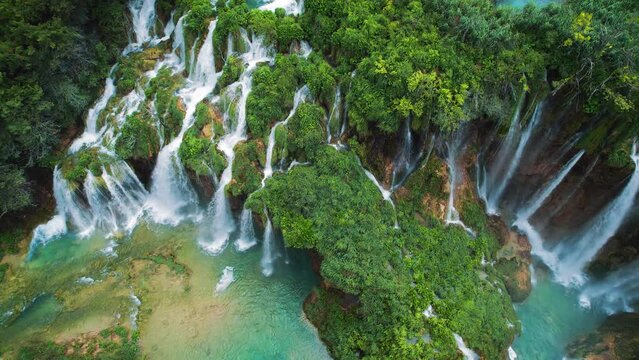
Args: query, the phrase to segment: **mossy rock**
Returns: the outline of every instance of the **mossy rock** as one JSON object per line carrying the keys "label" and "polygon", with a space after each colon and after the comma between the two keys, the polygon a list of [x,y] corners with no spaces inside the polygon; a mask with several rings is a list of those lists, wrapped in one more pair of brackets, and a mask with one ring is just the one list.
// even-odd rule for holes
{"label": "mossy rock", "polygon": [[157,128],[149,114],[137,112],[127,117],[126,121],[120,130],[120,134],[115,143],[115,150],[117,155],[123,159],[133,159],[137,160],[144,159],[150,159],[156,156],[160,149],[160,141]]}

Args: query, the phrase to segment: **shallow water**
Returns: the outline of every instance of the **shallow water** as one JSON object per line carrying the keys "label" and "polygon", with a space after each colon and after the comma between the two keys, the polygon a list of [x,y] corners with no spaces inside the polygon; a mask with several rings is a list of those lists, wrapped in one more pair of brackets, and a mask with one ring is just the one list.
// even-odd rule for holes
{"label": "shallow water", "polygon": [[[72,236],[66,236],[38,250],[30,261],[19,269],[18,277],[29,284],[30,294],[40,293],[21,315],[9,321],[6,328],[0,327],[0,347],[15,345],[29,339],[69,339],[86,332],[97,331],[116,324],[129,323],[136,307],[131,295],[140,299],[137,321],[141,334],[140,342],[143,353],[158,359],[271,359],[317,359],[329,357],[314,328],[303,316],[302,303],[318,281],[305,254],[288,250],[288,265],[283,255],[276,263],[274,275],[268,279],[263,276],[260,269],[261,246],[256,246],[244,253],[239,253],[230,245],[220,256],[212,257],[204,254],[197,246],[197,226],[185,225],[174,228],[142,225],[129,238],[118,240],[117,257],[101,252],[111,242],[99,236],[83,239]],[[216,286],[227,266],[234,267],[234,281],[223,291],[216,293]],[[14,293],[16,298],[26,297],[17,287],[0,290],[0,311],[5,312],[7,299]],[[148,259],[148,255],[172,258],[175,265],[159,265]]]}

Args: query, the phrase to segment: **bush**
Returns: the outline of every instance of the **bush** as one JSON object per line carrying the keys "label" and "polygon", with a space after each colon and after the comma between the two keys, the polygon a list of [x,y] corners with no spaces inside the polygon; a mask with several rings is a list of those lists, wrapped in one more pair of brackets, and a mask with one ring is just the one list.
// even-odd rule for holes
{"label": "bush", "polygon": [[160,149],[160,145],[158,131],[152,120],[140,113],[136,113],[127,117],[126,121],[120,130],[120,134],[115,143],[115,150],[117,155],[123,159],[150,159],[157,155]]}

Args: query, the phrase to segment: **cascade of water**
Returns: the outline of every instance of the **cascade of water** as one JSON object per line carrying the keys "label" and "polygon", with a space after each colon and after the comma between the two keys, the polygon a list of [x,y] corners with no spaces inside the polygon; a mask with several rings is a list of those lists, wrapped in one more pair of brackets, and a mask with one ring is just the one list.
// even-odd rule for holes
{"label": "cascade of water", "polygon": [[639,190],[639,154],[636,141],[632,147],[631,158],[635,165],[635,169],[628,182],[620,194],[594,217],[583,229],[569,239],[564,239],[552,250],[556,257],[561,260],[557,265],[555,276],[562,284],[581,284],[585,280],[582,272],[586,265],[595,257],[598,252],[606,243],[608,239],[616,233],[634,204],[636,195]]}
{"label": "cascade of water", "polygon": [[458,348],[462,353],[464,357],[464,360],[480,360],[480,357],[472,350],[466,346],[461,336],[455,333],[453,335]]}
{"label": "cascade of water", "polygon": [[549,251],[544,246],[544,241],[541,235],[529,222],[530,217],[534,215],[548,197],[552,194],[555,189],[564,179],[583,155],[584,151],[580,151],[567,163],[566,163],[555,177],[536,195],[528,207],[518,212],[517,217],[513,225],[527,236],[532,248],[531,252],[538,257],[548,266],[552,269],[556,269],[558,263],[558,259],[556,255]]}
{"label": "cascade of water", "polygon": [[208,33],[198,55],[194,69],[189,78],[189,85],[178,93],[187,108],[180,132],[169,144],[163,147],[158,156],[157,163],[152,175],[152,188],[147,203],[152,218],[158,223],[177,224],[188,214],[193,214],[197,204],[197,195],[191,186],[183,166],[177,154],[185,133],[192,125],[194,121],[194,115],[197,104],[212,92],[215,87],[219,73],[215,72],[214,64],[213,35],[216,25],[216,19],[210,23]]}
{"label": "cascade of water", "polygon": [[272,276],[274,269],[273,265],[274,261],[273,251],[274,243],[275,242],[273,229],[271,221],[267,214],[267,223],[264,234],[263,245],[263,254],[261,260],[261,266],[263,275],[267,277]]}
{"label": "cascade of water", "polygon": [[586,152],[582,150],[575,155],[573,157],[548,184],[542,191],[535,195],[529,206],[519,211],[517,215],[517,220],[522,219],[528,220],[543,204],[548,197],[552,194],[555,189],[563,180],[584,154]]}
{"label": "cascade of water", "polygon": [[97,120],[99,116],[106,107],[109,101],[114,95],[116,90],[113,77],[115,67],[114,65],[109,73],[109,77],[107,78],[103,94],[98,100],[92,108],[88,110],[86,121],[86,128],[83,134],[73,142],[69,149],[70,154],[76,152],[85,145],[95,143],[99,138],[96,127],[97,127]]}
{"label": "cascade of water", "polygon": [[634,312],[636,309],[632,307],[639,302],[639,261],[636,261],[621,268],[610,274],[605,279],[590,284],[582,290],[579,300],[581,307],[590,308],[593,303],[597,303],[601,307],[609,314],[620,312]]}
{"label": "cascade of water", "polygon": [[29,252],[29,257],[38,246],[45,245],[50,241],[59,237],[67,232],[67,221],[69,221],[76,227],[81,230],[81,235],[86,235],[92,231],[92,214],[80,200],[74,190],[72,190],[62,175],[61,170],[57,167],[54,169],[53,186],[54,197],[56,201],[56,215],[46,223],[40,225],[34,230]]}
{"label": "cascade of water", "polygon": [[457,132],[459,133],[454,134],[452,140],[447,145],[447,164],[449,169],[450,187],[448,204],[445,222],[449,225],[451,224],[460,226],[469,234],[474,237],[475,235],[474,231],[465,225],[461,220],[458,212],[454,205],[455,193],[456,187],[459,181],[457,167],[458,155],[463,149],[461,131]]}
{"label": "cascade of water", "polygon": [[283,8],[287,15],[292,15],[294,16],[302,14],[304,9],[304,0],[274,0],[271,2],[266,4],[259,7],[260,10],[273,11],[279,8]]}
{"label": "cascade of water", "polygon": [[300,51],[299,49],[300,56],[306,59],[309,57],[312,51],[312,47],[310,45],[307,41],[302,40],[301,42],[300,40]]}
{"label": "cascade of water", "polygon": [[189,61],[190,59],[189,67],[188,71],[189,75],[194,73],[195,64],[196,60],[195,54],[200,37],[196,37],[196,38],[193,43],[189,52]]}
{"label": "cascade of water", "polygon": [[498,159],[497,165],[501,165],[504,161],[499,159],[502,156],[506,156],[512,153],[512,157],[508,160],[505,172],[502,176],[495,174],[491,176],[499,176],[498,181],[494,186],[490,188],[491,192],[487,194],[486,205],[488,213],[492,215],[498,214],[498,206],[504,191],[518,167],[525,149],[530,139],[531,135],[539,123],[543,113],[543,101],[537,104],[531,119],[519,138],[513,154],[511,151],[515,132],[515,129],[519,126],[520,108],[516,111],[515,117],[512,121],[518,125],[511,125],[511,129],[508,134],[503,147],[504,151],[509,151],[498,154]]}
{"label": "cascade of water", "polygon": [[246,31],[242,31],[242,36],[248,47],[248,51],[241,56],[245,64],[245,69],[238,82],[230,86],[240,86],[241,94],[237,106],[237,120],[235,128],[221,138],[218,144],[218,149],[224,153],[227,161],[227,166],[223,172],[209,209],[213,217],[213,222],[210,230],[211,234],[207,235],[200,239],[200,246],[207,252],[213,255],[217,255],[225,249],[231,233],[235,230],[235,225],[226,196],[226,188],[232,179],[233,160],[235,156],[234,149],[237,144],[246,139],[246,103],[252,87],[252,74],[259,63],[273,60],[267,55],[269,50],[263,46],[263,37],[254,37],[252,42],[248,37]]}
{"label": "cascade of water", "polygon": [[240,235],[235,244],[236,250],[242,252],[247,250],[251,248],[257,244],[254,228],[253,220],[252,215],[252,210],[244,208],[241,215],[240,226]]}
{"label": "cascade of water", "polygon": [[155,18],[156,14],[155,9],[155,0],[132,0],[129,5],[132,16],[133,24],[133,28],[137,44],[142,44],[149,40],[152,34],[155,23]]}
{"label": "cascade of water", "polygon": [[266,161],[264,171],[264,176],[262,180],[262,187],[264,187],[266,180],[272,176],[273,172],[272,163],[272,159],[274,150],[275,142],[275,135],[276,129],[280,126],[286,126],[288,122],[296,112],[299,105],[305,101],[307,96],[309,95],[309,91],[307,86],[303,86],[303,87],[297,90],[294,97],[294,104],[293,108],[288,115],[286,119],[277,123],[272,127],[269,135],[267,151],[266,156]]}
{"label": "cascade of water", "polygon": [[340,107],[341,105],[341,88],[338,86],[335,93],[333,105],[330,115],[327,120],[326,126],[327,136],[327,143],[330,144],[332,139],[331,124],[335,118],[340,119],[341,117]]}
{"label": "cascade of water", "polygon": [[186,15],[183,15],[178,21],[175,28],[174,33],[174,38],[172,46],[173,54],[179,57],[179,61],[176,67],[176,72],[180,72],[184,71],[185,67],[186,57],[186,48],[183,25],[184,19]]}
{"label": "cascade of water", "polygon": [[125,161],[116,161],[107,168],[102,166],[102,175],[98,179],[89,171],[84,184],[85,192],[93,217],[93,228],[100,228],[113,233],[124,230],[130,231],[135,225],[142,212],[147,193],[133,171]]}

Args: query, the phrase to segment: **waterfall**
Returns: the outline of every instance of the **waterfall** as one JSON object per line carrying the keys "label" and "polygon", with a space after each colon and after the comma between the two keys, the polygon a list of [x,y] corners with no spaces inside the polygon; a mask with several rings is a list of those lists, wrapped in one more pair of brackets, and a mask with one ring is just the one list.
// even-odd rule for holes
{"label": "waterfall", "polygon": [[341,119],[340,105],[341,107],[341,88],[338,86],[335,93],[333,104],[330,115],[327,120],[326,126],[327,136],[327,143],[330,145],[332,138],[331,124],[334,118]]}
{"label": "waterfall", "polygon": [[488,214],[494,215],[498,214],[499,201],[500,201],[504,191],[518,167],[530,137],[540,121],[543,111],[543,102],[540,102],[536,107],[532,117],[523,132],[520,131],[521,127],[521,113],[524,102],[524,96],[522,95],[519,100],[514,114],[510,124],[508,132],[504,140],[500,146],[489,172],[485,165],[478,173],[478,181],[477,183],[479,196],[484,200]]}
{"label": "waterfall", "polygon": [[303,14],[304,8],[304,0],[274,0],[271,2],[266,4],[259,7],[260,10],[270,11],[274,11],[279,8],[283,8],[287,15],[292,15],[294,16]]}
{"label": "waterfall", "polygon": [[274,150],[275,142],[275,135],[276,129],[280,126],[286,126],[289,120],[293,117],[296,112],[299,105],[305,101],[307,96],[309,95],[309,91],[307,86],[303,86],[303,87],[297,90],[294,97],[294,104],[293,108],[288,115],[286,119],[277,123],[272,127],[269,135],[267,151],[266,156],[266,162],[264,170],[264,176],[262,180],[262,187],[264,187],[266,180],[272,176],[273,172],[272,163],[272,159]]}
{"label": "waterfall", "polygon": [[267,222],[264,234],[263,245],[263,253],[260,264],[261,264],[262,272],[264,276],[268,277],[272,275],[274,270],[273,264],[274,262],[273,248],[275,242],[273,229],[271,221],[266,213]]}
{"label": "waterfall", "polygon": [[552,194],[555,189],[564,179],[583,155],[585,151],[580,151],[566,164],[562,168],[556,176],[550,181],[546,187],[535,196],[530,206],[518,212],[516,220],[513,225],[527,236],[532,248],[532,254],[537,256],[548,266],[553,270],[557,268],[559,262],[557,256],[544,247],[544,241],[541,235],[529,222],[530,217],[534,215],[548,197]]}
{"label": "waterfall", "polygon": [[464,360],[480,360],[480,357],[472,350],[466,346],[461,336],[455,333],[453,335],[458,348],[462,353],[464,357]]}
{"label": "waterfall", "polygon": [[184,34],[183,22],[186,15],[183,15],[178,21],[175,28],[174,33],[174,38],[172,46],[173,54],[179,57],[179,61],[176,68],[176,72],[181,72],[185,69],[186,55],[186,48]]}
{"label": "waterfall", "polygon": [[271,61],[271,57],[267,56],[268,49],[262,45],[263,41],[262,37],[254,37],[253,41],[250,41],[245,31],[242,31],[242,35],[249,48],[242,56],[246,67],[238,82],[230,86],[240,86],[241,94],[237,106],[237,120],[235,128],[221,138],[218,144],[218,148],[226,157],[227,165],[222,174],[215,194],[208,211],[212,214],[213,222],[209,230],[210,234],[204,233],[199,242],[204,251],[212,255],[217,255],[225,249],[231,233],[235,230],[235,225],[226,196],[226,188],[232,179],[233,160],[235,156],[234,149],[237,144],[246,139],[246,103],[252,87],[252,74],[259,62]]}
{"label": "waterfall", "polygon": [[634,312],[636,309],[631,306],[639,301],[639,261],[635,261],[611,273],[602,280],[590,284],[583,289],[580,295],[579,301],[581,306],[589,309],[593,303],[597,303],[601,307],[609,314],[620,312]]}
{"label": "waterfall", "polygon": [[563,180],[584,154],[586,152],[582,150],[575,155],[573,157],[548,184],[542,191],[536,194],[529,206],[518,212],[517,216],[518,220],[523,219],[528,220],[543,204],[546,199],[552,194],[555,189]]}
{"label": "waterfall", "polygon": [[56,166],[54,170],[53,191],[56,202],[56,214],[46,223],[40,225],[34,229],[32,240],[30,244],[29,257],[38,246],[46,245],[50,241],[55,239],[63,235],[67,232],[67,222],[70,222],[81,231],[81,235],[88,235],[92,230],[93,219],[90,211],[81,201],[75,191],[71,188],[63,177],[60,169]]}
{"label": "waterfall", "polygon": [[109,71],[109,76],[106,81],[103,93],[93,107],[88,111],[86,121],[86,128],[83,134],[73,142],[69,149],[69,153],[75,153],[85,145],[94,143],[98,141],[99,137],[96,131],[98,117],[106,107],[108,103],[115,94],[116,90],[113,77],[115,66]]}
{"label": "waterfall", "polygon": [[252,214],[252,210],[244,208],[241,215],[240,226],[240,235],[235,244],[236,250],[242,252],[247,250],[251,248],[257,244],[254,228]]}
{"label": "waterfall", "polygon": [[639,188],[639,156],[636,140],[632,147],[631,159],[635,163],[635,168],[628,182],[620,194],[603,209],[578,233],[568,239],[562,239],[553,252],[559,260],[555,272],[556,279],[565,284],[580,284],[585,281],[582,272],[585,267],[596,255],[601,248],[606,244],[607,240],[615,234],[632,208]]}
{"label": "waterfall", "polygon": [[394,191],[402,186],[402,185],[415,169],[422,158],[423,152],[423,147],[418,154],[414,154],[413,147],[414,142],[410,126],[410,118],[406,118],[403,128],[401,147],[396,157],[393,162],[393,166],[391,190]]}
{"label": "waterfall", "polygon": [[134,33],[135,35],[136,43],[140,45],[149,40],[154,28],[156,15],[155,8],[155,0],[132,0],[129,5],[132,16]]}
{"label": "waterfall", "polygon": [[448,203],[445,223],[448,225],[456,225],[460,226],[469,234],[474,237],[476,233],[461,221],[460,216],[454,204],[455,194],[456,187],[460,179],[458,179],[457,163],[458,159],[458,152],[463,149],[462,142],[462,133],[460,130],[458,133],[454,134],[452,139],[447,145],[447,164],[449,169],[450,187]]}
{"label": "waterfall", "polygon": [[216,19],[210,23],[207,36],[200,50],[194,69],[189,78],[189,85],[180,91],[179,95],[186,106],[186,111],[180,132],[170,143],[162,148],[158,156],[156,166],[152,174],[152,188],[147,203],[152,218],[155,222],[175,225],[184,219],[187,214],[192,214],[197,206],[197,196],[190,183],[185,170],[178,156],[178,151],[185,133],[193,125],[196,106],[212,92],[219,76],[214,67],[214,53],[212,41],[213,35],[216,25]]}

